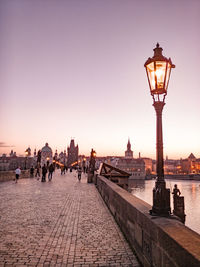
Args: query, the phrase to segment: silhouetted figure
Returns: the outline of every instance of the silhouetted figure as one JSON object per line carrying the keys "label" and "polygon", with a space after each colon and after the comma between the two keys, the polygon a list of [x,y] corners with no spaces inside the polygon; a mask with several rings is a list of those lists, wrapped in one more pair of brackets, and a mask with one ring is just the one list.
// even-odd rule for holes
{"label": "silhouetted figure", "polygon": [[65,174],[65,169],[64,165],[61,165],[60,169],[61,167],[61,175]]}
{"label": "silhouetted figure", "polygon": [[42,168],[42,178],[41,182],[46,182],[46,178],[47,168],[45,164],[44,165]]}
{"label": "silhouetted figure", "polygon": [[48,180],[51,181],[52,180],[52,176],[54,171],[54,167],[53,164],[50,164],[49,169]]}
{"label": "silhouetted figure", "polygon": [[181,195],[181,193],[179,189],[178,188],[176,183],[174,186],[174,188],[172,194],[173,194],[174,206],[173,214],[174,214],[179,217],[183,224],[184,222],[185,224],[185,216],[186,218],[185,212],[184,197],[179,195]]}
{"label": "silhouetted figure", "polygon": [[68,172],[68,167],[65,165],[64,167],[66,172]]}
{"label": "silhouetted figure", "polygon": [[83,172],[86,173],[86,166],[83,166]]}
{"label": "silhouetted figure", "polygon": [[40,174],[40,166],[39,163],[36,167],[36,169],[35,178],[36,176],[38,181],[39,180]]}
{"label": "silhouetted figure", "polygon": [[37,163],[41,163],[41,150],[39,150],[37,156]]}
{"label": "silhouetted figure", "polygon": [[21,173],[21,170],[19,166],[15,171],[16,178],[15,180],[16,184],[18,180]]}
{"label": "silhouetted figure", "polygon": [[177,186],[177,184],[175,184],[174,187],[172,194],[174,195],[174,197],[182,195],[181,194],[181,193]]}
{"label": "silhouetted figure", "polygon": [[30,169],[30,177],[33,178],[34,176],[34,169],[33,165]]}
{"label": "silhouetted figure", "polygon": [[77,171],[78,173],[78,179],[80,182],[81,178],[82,170],[80,166]]}

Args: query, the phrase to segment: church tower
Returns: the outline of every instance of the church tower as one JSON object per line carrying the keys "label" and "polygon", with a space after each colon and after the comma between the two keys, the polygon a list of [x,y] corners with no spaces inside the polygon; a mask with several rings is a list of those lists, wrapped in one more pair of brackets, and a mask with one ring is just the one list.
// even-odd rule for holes
{"label": "church tower", "polygon": [[130,139],[128,139],[127,148],[127,150],[125,152],[125,158],[133,158],[133,151],[131,149]]}
{"label": "church tower", "polygon": [[77,144],[75,147],[75,144],[74,139],[71,139],[70,145],[67,149],[68,156],[67,159],[67,166],[69,167],[73,165],[71,164],[73,164],[77,165],[78,163],[78,155],[79,149]]}

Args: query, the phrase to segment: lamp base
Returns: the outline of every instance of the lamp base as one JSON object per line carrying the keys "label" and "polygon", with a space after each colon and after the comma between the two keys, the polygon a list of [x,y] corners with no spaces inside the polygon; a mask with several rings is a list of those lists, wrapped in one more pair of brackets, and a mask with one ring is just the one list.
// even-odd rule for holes
{"label": "lamp base", "polygon": [[157,215],[163,216],[167,216],[171,214],[170,201],[170,189],[165,188],[165,184],[164,180],[163,182],[158,181],[156,182],[156,186],[153,190],[153,206],[151,212]]}

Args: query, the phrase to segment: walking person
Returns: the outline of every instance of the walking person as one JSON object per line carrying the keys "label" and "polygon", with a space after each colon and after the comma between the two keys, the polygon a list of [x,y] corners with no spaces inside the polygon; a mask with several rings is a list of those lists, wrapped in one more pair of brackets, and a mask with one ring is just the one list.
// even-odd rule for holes
{"label": "walking person", "polygon": [[68,168],[65,164],[65,168],[66,172],[68,172]]}
{"label": "walking person", "polygon": [[33,178],[34,176],[34,169],[33,165],[30,169],[30,177]]}
{"label": "walking person", "polygon": [[60,169],[61,167],[61,175],[65,174],[65,170],[64,165],[61,165]]}
{"label": "walking person", "polygon": [[52,175],[54,171],[54,167],[53,164],[50,164],[49,169],[48,180],[51,181],[52,179]]}
{"label": "walking person", "polygon": [[21,173],[21,170],[19,166],[15,171],[16,178],[15,180],[16,184],[18,180]]}
{"label": "walking person", "polygon": [[46,182],[46,178],[47,168],[45,164],[44,165],[42,168],[42,177],[41,182]]}
{"label": "walking person", "polygon": [[36,171],[35,178],[36,176],[38,181],[39,180],[40,174],[40,166],[39,163],[36,167]]}
{"label": "walking person", "polygon": [[81,178],[82,170],[80,166],[77,171],[78,173],[78,179],[80,182]]}

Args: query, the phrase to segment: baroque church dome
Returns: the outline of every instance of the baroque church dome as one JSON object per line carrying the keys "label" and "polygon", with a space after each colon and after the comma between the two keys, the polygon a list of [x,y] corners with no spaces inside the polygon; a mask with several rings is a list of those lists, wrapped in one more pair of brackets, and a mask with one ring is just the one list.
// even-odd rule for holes
{"label": "baroque church dome", "polygon": [[48,144],[47,142],[43,148],[42,148],[41,152],[48,152],[52,153],[52,149],[48,146]]}

